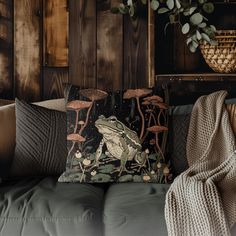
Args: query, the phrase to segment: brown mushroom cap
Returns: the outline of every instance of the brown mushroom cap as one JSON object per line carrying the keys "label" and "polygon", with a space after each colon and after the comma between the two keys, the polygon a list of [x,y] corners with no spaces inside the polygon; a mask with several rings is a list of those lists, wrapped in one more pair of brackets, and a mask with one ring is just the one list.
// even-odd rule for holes
{"label": "brown mushroom cap", "polygon": [[79,100],[73,100],[75,101],[68,102],[67,105],[67,109],[80,110],[80,109],[89,108],[92,104],[92,102],[85,101]]}
{"label": "brown mushroom cap", "polygon": [[163,98],[157,95],[152,95],[154,96],[151,96],[144,98],[144,101],[150,101],[148,102],[154,101],[163,103]]}
{"label": "brown mushroom cap", "polygon": [[148,101],[144,101],[143,100],[142,105],[149,105],[152,104]]}
{"label": "brown mushroom cap", "polygon": [[147,128],[147,130],[154,133],[158,133],[168,131],[168,128],[164,126],[154,126]]}
{"label": "brown mushroom cap", "polygon": [[170,172],[170,168],[169,170],[168,166],[165,166],[163,170],[163,174],[166,176],[168,176]]}
{"label": "brown mushroom cap", "polygon": [[80,94],[85,97],[91,100],[91,101],[95,101],[105,99],[108,95],[108,93],[104,91],[96,89],[82,89],[84,90],[80,90]]}
{"label": "brown mushroom cap", "polygon": [[78,134],[73,133],[68,135],[67,136],[67,140],[69,141],[80,142],[84,142],[86,139],[80,135]]}
{"label": "brown mushroom cap", "polygon": [[146,88],[142,89],[129,89],[124,93],[123,98],[126,99],[134,98],[138,97],[136,98],[144,97],[150,94],[151,92],[152,94],[152,90],[148,89],[144,89]]}
{"label": "brown mushroom cap", "polygon": [[166,110],[168,109],[168,105],[166,103],[162,103],[158,102],[160,103],[152,103],[152,104],[161,109]]}

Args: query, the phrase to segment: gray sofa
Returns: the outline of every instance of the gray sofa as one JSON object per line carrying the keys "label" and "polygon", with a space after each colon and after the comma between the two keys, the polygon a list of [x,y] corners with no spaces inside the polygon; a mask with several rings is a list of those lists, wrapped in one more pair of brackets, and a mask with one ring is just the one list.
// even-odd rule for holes
{"label": "gray sofa", "polygon": [[67,183],[58,183],[56,178],[46,177],[45,178],[27,179],[19,181],[6,183],[1,186],[0,203],[0,236],[41,236],[46,235],[55,236],[96,236],[104,235],[111,236],[138,236],[167,235],[164,217],[164,204],[166,191],[168,190],[168,185],[146,184],[139,183],[135,184],[126,183],[120,184],[113,184],[110,186],[95,186],[87,184]]}
{"label": "gray sofa", "polygon": [[[103,184],[92,185],[90,184],[68,183],[58,183],[56,177],[44,176],[46,177],[30,177],[22,179],[6,179],[0,185],[0,236],[7,236],[93,236],[139,236],[167,235],[164,213],[165,195],[170,185],[147,184],[143,183]],[[14,154],[15,136],[15,110],[14,105],[0,107],[0,172],[2,176],[6,175],[11,161]],[[59,110],[64,110],[64,99],[39,103],[39,105]]]}

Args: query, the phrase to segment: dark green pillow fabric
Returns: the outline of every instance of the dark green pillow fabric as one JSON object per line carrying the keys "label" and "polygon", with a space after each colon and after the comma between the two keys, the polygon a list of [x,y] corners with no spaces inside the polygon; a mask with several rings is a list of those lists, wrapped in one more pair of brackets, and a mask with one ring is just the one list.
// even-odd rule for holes
{"label": "dark green pillow fabric", "polygon": [[16,142],[15,153],[11,169],[11,177],[22,176],[38,176],[59,175],[64,171],[67,153],[66,142],[66,113],[41,107],[36,105],[28,104],[26,102],[16,99]]}
{"label": "dark green pillow fabric", "polygon": [[170,117],[170,121],[169,130],[170,128],[169,136],[168,149],[170,153],[171,164],[173,171],[175,175],[178,175],[184,171],[188,168],[188,164],[186,154],[186,150],[187,138],[190,120],[191,114],[184,114],[178,115],[172,114]]}
{"label": "dark green pillow fabric", "polygon": [[161,97],[157,96],[154,89],[130,89],[126,91],[119,91],[109,92],[96,89],[81,89],[75,86],[71,86],[68,92],[67,115],[67,129],[68,153],[66,170],[59,179],[60,182],[85,182],[89,183],[104,182],[145,182],[166,183],[171,181],[171,176],[169,163],[164,154],[165,145],[162,141],[167,132],[166,122],[167,106]]}
{"label": "dark green pillow fabric", "polygon": [[[169,131],[168,150],[169,154],[170,152],[170,157],[172,169],[174,174],[177,175],[181,174],[184,171],[189,168],[186,153],[186,149],[187,139],[190,121],[193,104],[189,104],[187,105],[183,105],[171,107],[169,110]],[[236,98],[231,98],[233,99],[228,99],[226,100],[226,104],[235,104],[236,102]]]}

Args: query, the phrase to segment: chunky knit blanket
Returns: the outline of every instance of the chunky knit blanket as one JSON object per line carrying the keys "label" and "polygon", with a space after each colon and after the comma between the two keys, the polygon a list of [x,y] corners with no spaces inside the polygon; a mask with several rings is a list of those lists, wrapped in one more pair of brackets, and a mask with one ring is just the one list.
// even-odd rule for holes
{"label": "chunky knit blanket", "polygon": [[236,221],[236,152],[235,137],[232,130],[229,119],[229,115],[225,107],[224,102],[227,92],[225,91],[221,91],[199,98],[194,107],[192,112],[187,143],[187,157],[190,168],[178,176],[170,188],[166,197],[165,214],[168,232],[170,236],[224,236],[230,235],[230,229]]}

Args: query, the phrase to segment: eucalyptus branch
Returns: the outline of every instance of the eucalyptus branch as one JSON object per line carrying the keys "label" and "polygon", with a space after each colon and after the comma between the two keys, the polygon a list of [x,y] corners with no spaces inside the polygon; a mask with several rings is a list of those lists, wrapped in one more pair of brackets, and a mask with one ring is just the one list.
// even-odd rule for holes
{"label": "eucalyptus branch", "polygon": [[173,24],[180,24],[182,28],[182,33],[187,36],[186,42],[191,52],[195,52],[198,47],[203,40],[211,44],[216,44],[216,41],[214,39],[216,30],[215,26],[208,23],[208,19],[206,16],[214,11],[214,5],[210,0],[146,0],[125,0],[126,3],[122,3],[116,7],[110,10],[114,13],[129,14],[132,18],[136,16],[138,4],[140,2],[145,5],[149,1],[151,8],[159,14],[168,14],[169,21],[165,26],[164,30],[165,32],[168,25]]}

